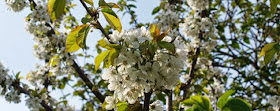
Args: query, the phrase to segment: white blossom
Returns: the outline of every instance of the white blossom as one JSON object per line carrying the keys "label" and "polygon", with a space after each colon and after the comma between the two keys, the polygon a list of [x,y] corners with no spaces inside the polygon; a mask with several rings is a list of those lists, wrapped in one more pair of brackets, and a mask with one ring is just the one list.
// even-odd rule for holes
{"label": "white blossom", "polygon": [[107,104],[106,103],[105,109],[107,110],[111,110],[115,107],[116,99],[115,97],[111,96],[106,96],[105,100]]}
{"label": "white blossom", "polygon": [[166,32],[170,27],[171,29],[169,33],[167,34],[171,37],[174,38],[178,36],[179,34],[178,30],[176,29],[172,29],[172,28],[175,24],[175,27],[179,22],[179,15],[175,10],[174,5],[166,4],[165,5],[163,11],[162,11],[157,15],[157,19],[156,23],[159,27],[161,32]]}
{"label": "white blossom", "polygon": [[20,97],[20,93],[16,90],[13,88],[7,93],[6,93],[5,97],[6,101],[10,102],[19,103],[21,102]]}
{"label": "white blossom", "polygon": [[28,3],[27,5],[26,0],[7,0],[6,2],[8,3],[6,3],[9,9],[15,12],[19,12],[23,10],[24,8],[28,6]]}
{"label": "white blossom", "polygon": [[269,102],[273,107],[274,111],[278,111],[280,108],[280,96],[273,96],[269,98]]}
{"label": "white blossom", "polygon": [[194,10],[201,10],[199,9],[203,10],[207,8],[208,8],[209,0],[187,0],[188,5]]}
{"label": "white blossom", "polygon": [[42,104],[41,106],[41,102],[44,100],[42,98],[36,97],[32,95],[29,95],[29,99],[28,97],[25,101],[26,101],[25,104],[26,102],[26,106],[29,106],[27,107],[33,111],[37,111],[36,110],[38,111],[39,109],[43,109]]}
{"label": "white blossom", "polygon": [[149,107],[151,111],[164,111],[164,107],[162,103],[158,100],[157,100],[151,104],[150,105]]}

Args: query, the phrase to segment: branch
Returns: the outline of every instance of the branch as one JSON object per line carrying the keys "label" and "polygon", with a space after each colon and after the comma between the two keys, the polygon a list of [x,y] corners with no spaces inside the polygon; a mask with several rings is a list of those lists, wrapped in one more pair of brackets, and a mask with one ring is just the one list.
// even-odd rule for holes
{"label": "branch", "polygon": [[[73,62],[74,62],[72,66],[78,74],[80,77],[91,90],[91,92],[95,94],[95,95],[99,100],[99,101],[103,103],[105,99],[105,97],[99,92],[100,91],[92,86],[94,86],[91,82],[87,77],[83,70],[79,67],[77,63],[73,60]],[[55,32],[51,25],[48,23],[44,24],[52,29],[50,31],[48,34],[48,36],[53,36],[51,35],[56,33]],[[33,0],[29,0],[31,4],[32,1],[33,3],[33,5],[36,6],[36,4]],[[84,5],[86,4],[82,1],[84,0],[81,0],[82,4]],[[101,27],[104,32],[106,31],[102,28],[104,27]],[[90,13],[90,15],[93,15],[93,13]],[[70,56],[71,56],[69,52],[68,54]],[[88,11],[89,11],[88,7],[87,10]],[[105,33],[104,35],[106,36]],[[109,38],[108,34],[107,35]]]}
{"label": "branch", "polygon": [[172,92],[173,94],[172,90],[166,90],[165,92],[167,96],[166,97],[166,110],[168,111],[172,111],[173,110],[172,107]]}
{"label": "branch", "polygon": [[91,92],[95,94],[95,95],[99,100],[99,101],[103,103],[105,99],[105,98],[96,87],[95,89],[93,83],[91,83],[91,82],[87,77],[83,70],[79,67],[77,63],[73,60],[73,62],[74,62],[72,66],[78,74],[88,87],[91,91]]}
{"label": "branch", "polygon": [[143,111],[149,111],[150,100],[151,94],[152,96],[152,91],[151,91],[147,93],[144,93],[144,107]]}
{"label": "branch", "polygon": [[[200,45],[197,49],[196,47],[194,58],[193,56],[193,59],[190,71],[189,72],[189,77],[190,77],[187,81],[185,86],[184,84],[181,88],[182,91],[183,89],[183,97],[182,101],[186,99],[187,94],[187,90],[191,85],[191,83],[194,77],[195,77],[195,73],[194,72],[198,57],[199,57],[200,53]],[[207,13],[207,12],[206,10],[202,10],[201,14],[201,18],[206,17]],[[203,33],[204,32],[200,31],[199,36],[200,41],[204,40],[203,39]],[[180,108],[180,111],[183,111],[183,108]]]}
{"label": "branch", "polygon": [[[96,24],[94,24],[98,26],[96,26],[102,33],[102,35],[103,33],[105,37],[109,40],[110,40],[110,37],[109,36],[102,26],[98,20],[96,20]],[[80,0],[81,3],[86,10],[88,14],[92,17],[96,17],[97,16],[97,12],[96,14],[91,11],[90,10],[87,6],[83,0]]]}
{"label": "branch", "polygon": [[[24,89],[21,87],[20,87],[18,82],[13,82],[12,85],[14,87],[20,91],[20,93],[23,93],[30,96],[30,92],[28,90]],[[46,111],[55,111],[52,107],[47,105],[47,104],[43,99],[42,102],[40,104],[44,107]]]}

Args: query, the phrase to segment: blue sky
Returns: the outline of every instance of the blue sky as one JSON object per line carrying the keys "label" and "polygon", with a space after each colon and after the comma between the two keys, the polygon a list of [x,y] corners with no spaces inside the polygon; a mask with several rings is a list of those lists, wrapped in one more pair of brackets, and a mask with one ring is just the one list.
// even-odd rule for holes
{"label": "blue sky", "polygon": [[[33,40],[29,33],[25,32],[25,24],[24,20],[26,16],[30,13],[29,8],[27,8],[23,11],[17,13],[9,11],[7,6],[5,4],[4,0],[0,2],[0,35],[0,49],[1,51],[0,56],[0,60],[4,63],[6,67],[10,69],[10,74],[16,74],[17,72],[21,72],[21,75],[25,77],[27,73],[28,73],[33,69],[35,64],[40,62],[33,56],[32,48],[34,44]],[[136,13],[138,16],[138,22],[152,22],[154,17],[155,16],[151,16],[151,11],[152,13],[153,8],[159,5],[160,0],[137,0],[137,6]],[[4,98],[0,95],[0,103],[1,111],[26,111],[30,110],[25,105],[24,99],[22,99],[22,103],[16,104],[6,102]],[[77,5],[75,9],[72,13],[76,16],[79,21],[84,16],[85,12],[78,0],[74,0]],[[128,29],[132,27],[127,24],[130,20],[130,16],[128,14],[125,16],[120,18],[123,25],[123,29]],[[90,38],[92,34],[93,35],[100,34],[99,30],[94,30],[94,32],[89,35]],[[100,18],[101,23],[104,26],[106,23],[103,17]],[[113,2],[118,0],[106,0],[106,2]],[[97,39],[91,39],[88,41],[93,41],[95,44]],[[119,13],[117,14],[120,16],[123,14]],[[24,98],[24,95],[21,96]],[[96,2],[97,0],[93,0]]]}

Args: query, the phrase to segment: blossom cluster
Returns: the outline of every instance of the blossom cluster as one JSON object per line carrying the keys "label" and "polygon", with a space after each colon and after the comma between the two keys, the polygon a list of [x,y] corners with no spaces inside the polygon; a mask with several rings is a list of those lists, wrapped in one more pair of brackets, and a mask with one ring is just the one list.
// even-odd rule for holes
{"label": "blossom cluster", "polygon": [[[8,75],[8,72],[9,70],[5,68],[3,64],[0,61],[0,93],[5,95],[5,97],[6,101],[11,102],[17,103],[21,102],[20,97],[20,92],[13,87],[11,87],[13,82],[13,79],[11,75]],[[4,88],[10,89],[8,91],[5,89]]]}
{"label": "blossom cluster", "polygon": [[19,12],[23,10],[24,8],[28,6],[28,3],[27,5],[26,0],[6,0],[7,3],[6,3],[9,9],[15,12]]}
{"label": "blossom cluster", "polygon": [[[57,22],[60,22],[61,19],[55,21],[51,21],[47,9],[47,5],[46,0],[39,0],[32,4],[35,6],[31,13],[26,17],[26,31],[30,33],[33,37],[35,42],[34,49],[33,47],[34,54],[38,59],[47,62],[41,66],[39,65],[36,66],[36,71],[33,71],[28,74],[27,79],[31,84],[35,86],[37,90],[44,89],[40,88],[39,84],[42,85],[48,80],[49,83],[55,87],[56,83],[56,76],[60,76],[66,74],[73,73],[73,69],[67,65],[73,65],[73,60],[75,57],[66,52],[65,44],[67,35],[68,35],[69,31],[61,32],[56,32],[54,31],[57,26]],[[74,110],[73,108],[65,105],[60,105],[60,102],[57,101],[49,96],[45,93],[40,95],[36,95],[30,94],[26,100],[26,104],[30,109],[34,110],[38,110],[42,108],[41,103],[43,100],[51,106],[57,106],[55,110],[65,110],[69,111]],[[29,5],[26,0],[7,0],[7,5],[14,11],[21,11],[24,7]],[[5,97],[8,101],[13,101],[17,103],[21,101],[19,96],[16,96],[20,94],[17,90],[10,89],[10,92],[7,93]],[[8,82],[10,83],[6,83],[7,87],[12,84],[12,80],[9,82],[10,78],[5,75],[7,75],[3,69],[3,73],[0,72],[1,77],[0,82]],[[23,83],[23,88],[27,90],[28,88]],[[47,61],[54,61],[56,64],[49,63]],[[2,64],[0,64],[0,71],[2,71]],[[66,64],[62,64],[62,60],[66,62]],[[67,4],[70,4],[70,1],[67,0]],[[52,60],[55,55],[56,58]]]}
{"label": "blossom cluster", "polygon": [[46,63],[45,65],[41,67],[37,66],[38,70],[39,71],[34,71],[29,74],[31,75],[29,79],[30,81],[33,85],[38,84],[34,82],[38,81],[42,84],[46,78],[50,75],[45,73],[51,73],[51,75],[58,76],[69,73],[74,71],[71,68],[66,65],[63,65],[66,67],[62,67],[61,61],[65,61],[70,65],[74,64],[73,63],[73,59],[77,58],[76,57],[75,55],[69,55],[66,51],[65,44],[67,36],[69,32],[68,31],[59,33],[55,33],[54,30],[54,24],[59,21],[54,22],[52,26],[51,20],[48,14],[47,9],[47,3],[43,1],[38,1],[36,4],[35,10],[33,10],[31,14],[27,17],[26,22],[26,31],[27,31],[32,35],[33,35],[35,42],[34,49],[33,47],[34,55],[40,60],[45,60],[43,61],[50,60],[55,56],[56,58],[55,60],[58,64],[49,66]]}
{"label": "blossom cluster", "polygon": [[184,34],[184,36],[194,38],[192,39],[198,40],[199,36],[200,35],[198,34],[203,32],[203,37],[205,38],[209,37],[213,37],[215,34],[216,30],[213,26],[213,23],[212,23],[210,18],[206,17],[204,17],[202,18],[199,12],[196,12],[192,15],[190,15],[184,19],[184,23],[182,24],[180,24],[181,29]]}
{"label": "blossom cluster", "polygon": [[207,8],[208,8],[209,0],[187,0],[188,5],[194,10],[203,10]]}
{"label": "blossom cluster", "polygon": [[164,111],[164,107],[162,103],[158,100],[157,100],[151,104],[150,105],[149,109],[152,111]]}
{"label": "blossom cluster", "polygon": [[173,28],[175,25],[176,27],[179,22],[179,15],[175,10],[175,6],[173,5],[171,5],[167,3],[167,4],[164,5],[163,11],[162,11],[158,14],[156,18],[159,20],[157,21],[156,22],[160,28],[161,33],[162,32],[166,32],[169,28],[171,28],[170,32],[168,34],[169,36],[174,38],[178,36],[179,34],[179,30],[178,32],[177,28]]}
{"label": "blossom cluster", "polygon": [[[189,58],[186,62],[186,66],[189,68],[192,67],[192,64],[194,55],[198,48],[200,49],[200,53],[204,54],[199,56],[198,56],[195,67],[196,71],[194,73],[197,75],[207,75],[205,79],[209,80],[214,79],[214,84],[208,84],[210,85],[206,87],[210,92],[208,96],[209,96],[211,100],[216,101],[216,98],[222,95],[222,91],[226,88],[225,87],[223,83],[222,85],[218,78],[222,76],[221,74],[221,70],[217,68],[213,67],[212,63],[213,61],[212,60],[208,58],[208,56],[217,45],[216,41],[210,38],[215,36],[216,30],[211,19],[202,15],[202,10],[206,9],[209,1],[207,0],[187,0],[188,5],[194,10],[194,13],[189,15],[184,19],[184,23],[180,23],[180,28],[185,38],[190,42],[186,43],[187,47],[187,51]],[[185,79],[189,79],[189,75],[184,75]]]}
{"label": "blossom cluster", "polygon": [[[181,39],[176,39],[173,43],[176,48],[176,52],[177,53],[173,54],[166,50],[158,48],[153,55],[148,55],[142,50],[144,46],[150,45],[154,42],[152,42],[153,39],[149,31],[148,32],[145,27],[139,28],[121,32],[114,31],[112,35],[110,35],[112,41],[110,42],[121,43],[121,48],[118,57],[114,60],[115,66],[111,66],[102,74],[102,78],[109,82],[108,90],[114,91],[114,96],[121,101],[127,101],[131,104],[135,103],[138,98],[144,94],[152,90],[161,90],[170,89],[178,82],[180,73],[184,66],[184,56],[185,52]],[[167,36],[161,41],[171,42],[172,38]]]}
{"label": "blossom cluster", "polygon": [[280,96],[273,96],[269,98],[269,103],[273,106],[273,110],[276,111],[278,111],[280,108]]}
{"label": "blossom cluster", "polygon": [[44,103],[48,103],[49,106],[56,106],[55,110],[58,111],[74,111],[74,107],[73,106],[61,105],[61,102],[58,101],[53,98],[51,98],[47,92],[43,92],[43,93],[39,95],[41,96],[35,96],[31,94],[25,101],[26,103],[26,107],[27,105],[29,109],[33,111],[37,111],[43,109],[44,109],[42,105],[41,104],[44,100]]}

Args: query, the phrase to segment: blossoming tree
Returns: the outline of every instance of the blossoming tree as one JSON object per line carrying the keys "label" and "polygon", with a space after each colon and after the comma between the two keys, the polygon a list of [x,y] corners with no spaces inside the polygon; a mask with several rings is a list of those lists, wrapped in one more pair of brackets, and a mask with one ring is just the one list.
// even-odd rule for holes
{"label": "blossoming tree", "polygon": [[[70,95],[80,97],[84,103],[80,110],[150,111],[176,110],[199,111],[208,111],[217,110],[226,111],[279,110],[280,100],[279,63],[277,54],[280,50],[279,41],[279,11],[277,6],[280,2],[279,0],[201,0],[161,0],[160,4],[151,11],[152,15],[156,15],[155,19],[146,23],[139,23],[135,11],[134,11],[136,0],[120,0],[115,3],[100,0],[95,5],[92,0],[79,0],[87,14],[81,20],[81,25],[70,12],[77,6],[71,2],[74,0],[5,0],[11,11],[19,12],[25,9],[31,10],[30,14],[26,16],[26,30],[34,39],[34,56],[45,63],[39,65],[24,78],[29,82],[24,84],[19,73],[13,76],[8,71],[1,62],[0,67],[0,87],[1,95],[5,96],[6,101],[17,103],[21,102],[21,94],[26,95],[26,105],[32,110],[63,110],[67,111],[79,109],[68,103],[66,97]],[[96,44],[86,43],[88,33],[93,29],[102,32],[102,39]],[[56,89],[65,90],[66,84],[75,90],[58,99],[51,96],[50,92]],[[119,17],[121,13],[131,15],[130,23],[132,28],[128,30],[123,30]],[[94,58],[94,61],[88,61],[83,65],[76,64],[79,57]],[[99,21],[99,16],[104,16],[108,24],[105,28]],[[97,55],[87,55],[86,52],[91,52],[92,46],[96,46]],[[81,49],[85,53],[77,53]],[[73,80],[75,84],[68,84]],[[120,13],[115,13],[116,9]]]}

